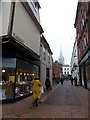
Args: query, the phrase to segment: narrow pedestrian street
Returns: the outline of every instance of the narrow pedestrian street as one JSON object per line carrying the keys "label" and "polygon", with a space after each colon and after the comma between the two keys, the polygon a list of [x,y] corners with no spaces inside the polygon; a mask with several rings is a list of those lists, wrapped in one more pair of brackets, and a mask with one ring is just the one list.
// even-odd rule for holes
{"label": "narrow pedestrian street", "polygon": [[41,99],[42,101],[42,103],[37,107],[33,107],[31,103],[32,103],[32,96],[26,98],[22,100],[15,102],[17,103],[3,104],[2,107],[2,118],[88,118],[89,113],[88,108],[88,90],[87,90],[80,86],[72,86],[70,82],[71,81],[64,81],[64,85],[58,84],[52,89],[52,91],[47,92],[43,94]]}
{"label": "narrow pedestrian street", "polygon": [[75,0],[62,1],[58,0],[53,2],[49,0],[14,0],[0,0],[0,29],[0,39],[1,43],[0,50],[0,96],[0,120],[32,120],[34,119],[39,120],[44,118],[47,120],[50,118],[53,120],[53,118],[59,118],[62,120],[68,119],[73,120],[73,119],[86,120],[90,120],[90,73],[90,0],[85,1]]}

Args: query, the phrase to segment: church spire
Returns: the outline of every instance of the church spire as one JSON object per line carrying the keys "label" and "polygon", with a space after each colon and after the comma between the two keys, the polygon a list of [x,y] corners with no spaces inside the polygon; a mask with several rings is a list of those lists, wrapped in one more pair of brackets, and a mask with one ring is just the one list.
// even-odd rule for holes
{"label": "church spire", "polygon": [[62,51],[62,48],[60,48],[60,52],[59,61],[60,64],[64,65],[64,59]]}

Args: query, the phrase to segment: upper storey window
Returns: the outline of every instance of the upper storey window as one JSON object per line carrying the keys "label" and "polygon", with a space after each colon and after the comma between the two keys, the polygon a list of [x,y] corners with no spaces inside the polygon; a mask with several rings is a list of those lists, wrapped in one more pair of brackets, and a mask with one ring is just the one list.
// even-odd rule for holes
{"label": "upper storey window", "polygon": [[80,46],[78,49],[78,53],[79,59],[81,54]]}
{"label": "upper storey window", "polygon": [[66,69],[69,70],[69,68]]}
{"label": "upper storey window", "polygon": [[84,9],[84,18],[86,21],[86,13]]}
{"label": "upper storey window", "polygon": [[39,23],[40,21],[40,16],[39,11],[40,5],[38,1],[39,0],[28,0],[30,1],[29,5],[30,3],[30,7],[31,7],[34,14],[38,21]]}
{"label": "upper storey window", "polygon": [[79,32],[77,30],[77,40],[79,40]]}
{"label": "upper storey window", "polygon": [[48,51],[48,61],[50,64],[50,53]]}
{"label": "upper storey window", "polygon": [[43,59],[46,59],[46,49],[47,48],[43,47]]}
{"label": "upper storey window", "polygon": [[88,13],[88,2],[84,2],[86,3],[86,13]]}
{"label": "upper storey window", "polygon": [[80,30],[82,31],[83,30],[83,26],[82,21],[81,19],[80,26]]}
{"label": "upper storey window", "polygon": [[85,24],[85,18],[83,13],[82,18],[80,23],[80,27],[81,31],[82,31]]}
{"label": "upper storey window", "polygon": [[63,69],[66,70],[66,68]]}
{"label": "upper storey window", "polygon": [[88,34],[84,35],[83,40],[83,50],[86,48],[87,44],[87,35]]}
{"label": "upper storey window", "polygon": [[35,1],[34,0],[30,0],[31,3],[35,11],[36,12],[37,12],[35,6]]}

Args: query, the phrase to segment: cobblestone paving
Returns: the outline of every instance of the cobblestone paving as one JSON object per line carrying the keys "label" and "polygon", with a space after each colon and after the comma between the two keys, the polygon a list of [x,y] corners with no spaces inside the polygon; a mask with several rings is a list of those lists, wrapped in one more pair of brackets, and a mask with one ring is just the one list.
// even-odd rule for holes
{"label": "cobblestone paving", "polygon": [[15,103],[7,104],[3,104],[2,107],[2,117],[5,118],[88,118],[89,113],[88,110],[88,91],[85,89],[79,86],[78,87],[74,86],[71,85],[69,81],[65,81],[63,85],[58,84],[53,90],[49,92],[44,94],[42,98],[42,103],[37,107],[32,107],[31,102],[32,104],[32,96],[30,97],[28,97]]}

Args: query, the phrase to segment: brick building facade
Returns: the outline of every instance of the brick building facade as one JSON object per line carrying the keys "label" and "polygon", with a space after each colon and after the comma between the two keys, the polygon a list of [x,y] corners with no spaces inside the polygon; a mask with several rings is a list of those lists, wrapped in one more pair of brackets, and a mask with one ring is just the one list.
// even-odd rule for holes
{"label": "brick building facade", "polygon": [[60,80],[62,73],[62,64],[61,64],[57,61],[56,60],[53,64],[53,70],[54,68],[53,75],[54,73],[54,78],[56,81]]}
{"label": "brick building facade", "polygon": [[86,88],[90,89],[90,2],[78,2],[76,16],[75,22],[76,34],[77,42],[78,56],[79,72],[79,76],[80,84]]}

